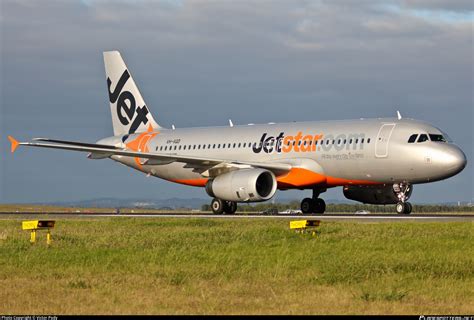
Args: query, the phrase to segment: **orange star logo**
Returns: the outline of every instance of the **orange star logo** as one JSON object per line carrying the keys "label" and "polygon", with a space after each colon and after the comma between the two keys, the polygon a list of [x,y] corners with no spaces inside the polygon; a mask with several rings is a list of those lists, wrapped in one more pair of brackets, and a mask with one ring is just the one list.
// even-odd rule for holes
{"label": "orange star logo", "polygon": [[[142,133],[134,140],[126,144],[126,147],[131,150],[139,152],[143,152],[145,153],[149,152],[148,144],[151,139],[156,136],[160,132],[154,132],[151,123],[148,127],[147,131]],[[139,168],[142,169],[142,168],[143,163],[139,160],[142,158],[136,157],[134,159]]]}

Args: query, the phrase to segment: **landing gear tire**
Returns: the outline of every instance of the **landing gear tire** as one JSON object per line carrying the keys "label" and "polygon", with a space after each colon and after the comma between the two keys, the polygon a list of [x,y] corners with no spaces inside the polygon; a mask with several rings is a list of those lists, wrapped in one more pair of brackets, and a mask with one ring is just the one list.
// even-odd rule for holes
{"label": "landing gear tire", "polygon": [[237,203],[233,201],[224,201],[224,206],[223,211],[227,214],[235,214],[235,213],[237,209]]}
{"label": "landing gear tire", "polygon": [[412,210],[412,205],[408,202],[398,202],[396,206],[396,210],[398,214],[410,214]]}
{"label": "landing gear tire", "polygon": [[216,198],[214,198],[211,203],[211,208],[213,213],[216,214],[223,214],[224,210],[224,201],[220,199]]}
{"label": "landing gear tire", "polygon": [[304,198],[301,203],[301,210],[303,214],[320,213],[320,214],[325,212],[326,206],[325,202],[323,199],[319,198],[314,199],[308,198]]}
{"label": "landing gear tire", "polygon": [[326,209],[326,205],[324,200],[320,198],[318,198],[314,200],[314,212],[316,213],[320,213],[320,214],[324,213]]}
{"label": "landing gear tire", "polygon": [[313,199],[309,198],[304,198],[301,203],[301,210],[303,214],[308,214],[313,213],[314,209],[314,203]]}

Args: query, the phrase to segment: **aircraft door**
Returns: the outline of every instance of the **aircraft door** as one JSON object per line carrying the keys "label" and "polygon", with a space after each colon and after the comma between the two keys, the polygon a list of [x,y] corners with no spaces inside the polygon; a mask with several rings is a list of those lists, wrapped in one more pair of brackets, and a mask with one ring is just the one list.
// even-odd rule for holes
{"label": "aircraft door", "polygon": [[395,126],[395,125],[396,124],[393,123],[389,124],[383,124],[380,129],[375,143],[375,157],[380,158],[384,158],[388,157],[388,148],[389,140]]}

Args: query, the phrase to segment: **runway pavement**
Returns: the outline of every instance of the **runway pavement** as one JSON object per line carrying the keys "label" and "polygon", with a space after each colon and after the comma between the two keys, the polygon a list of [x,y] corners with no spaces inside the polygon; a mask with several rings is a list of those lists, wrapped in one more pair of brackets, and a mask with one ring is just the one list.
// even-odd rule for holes
{"label": "runway pavement", "polygon": [[326,213],[322,215],[277,215],[245,214],[224,215],[204,214],[177,213],[173,212],[152,214],[148,213],[120,214],[114,213],[102,213],[100,214],[90,213],[15,213],[0,213],[0,220],[15,220],[38,219],[54,219],[58,220],[73,219],[129,218],[160,218],[199,219],[291,219],[295,220],[314,219],[326,221],[348,221],[371,222],[394,222],[398,221],[437,222],[450,222],[455,221],[474,222],[474,215],[470,214],[412,214],[408,215],[390,214],[367,214],[363,215],[355,214],[340,214]]}

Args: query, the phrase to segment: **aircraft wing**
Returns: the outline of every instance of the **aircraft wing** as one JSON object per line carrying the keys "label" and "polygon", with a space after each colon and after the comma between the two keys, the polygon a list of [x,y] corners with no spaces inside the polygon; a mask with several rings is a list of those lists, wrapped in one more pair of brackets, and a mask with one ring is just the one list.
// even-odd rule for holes
{"label": "aircraft wing", "polygon": [[226,168],[247,166],[260,168],[269,170],[279,175],[289,172],[292,168],[291,164],[270,162],[253,162],[192,156],[188,155],[181,155],[158,153],[142,152],[130,150],[113,146],[97,144],[39,138],[34,139],[30,142],[19,142],[9,135],[8,138],[11,143],[11,152],[14,153],[18,146],[26,146],[48,148],[68,150],[90,153],[88,158],[96,159],[107,158],[114,155],[133,157],[144,159],[143,165],[153,165],[168,164],[174,162],[178,162],[185,163],[187,167],[195,168],[197,172],[207,175],[206,171],[210,171],[210,175],[214,175],[210,169],[216,168],[215,172],[219,174],[226,171]]}

